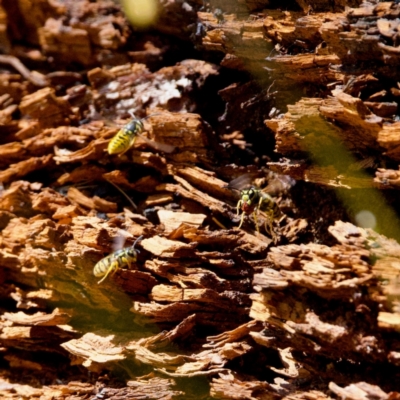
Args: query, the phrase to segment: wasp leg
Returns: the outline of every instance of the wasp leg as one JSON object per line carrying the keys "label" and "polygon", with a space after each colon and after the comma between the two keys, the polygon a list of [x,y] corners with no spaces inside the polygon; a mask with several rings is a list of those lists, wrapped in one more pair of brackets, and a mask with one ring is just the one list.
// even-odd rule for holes
{"label": "wasp leg", "polygon": [[[237,215],[239,215],[240,209],[242,205],[242,200],[239,200],[237,204]],[[241,218],[240,223],[238,227],[240,229],[244,221],[244,214],[245,216],[244,210],[241,215]]]}
{"label": "wasp leg", "polygon": [[[264,225],[265,230],[271,237],[274,241],[276,244],[277,236],[273,229],[274,215],[273,211],[266,214],[268,219],[265,223],[265,227]],[[268,225],[268,229],[267,227]]]}
{"label": "wasp leg", "polygon": [[243,212],[242,211],[241,219],[240,223],[238,227],[240,229],[244,221],[244,217],[245,213]]}
{"label": "wasp leg", "polygon": [[98,284],[99,284],[105,280],[110,273],[114,274],[117,271],[118,267],[118,263],[119,262],[115,261],[113,262],[112,262],[106,273],[103,278],[99,281],[98,280]]}
{"label": "wasp leg", "polygon": [[258,204],[257,208],[256,206],[253,212],[253,216],[256,228],[258,234],[260,234],[260,232],[258,224],[258,220],[257,216],[262,204],[264,200],[261,196],[258,203]]}
{"label": "wasp leg", "polygon": [[237,208],[236,206],[237,210],[237,215],[239,215],[240,209],[242,205],[242,200],[239,200],[237,204]]}
{"label": "wasp leg", "polygon": [[258,224],[258,220],[257,216],[258,212],[258,208],[256,208],[253,212],[253,216],[256,229],[258,234],[260,233]]}

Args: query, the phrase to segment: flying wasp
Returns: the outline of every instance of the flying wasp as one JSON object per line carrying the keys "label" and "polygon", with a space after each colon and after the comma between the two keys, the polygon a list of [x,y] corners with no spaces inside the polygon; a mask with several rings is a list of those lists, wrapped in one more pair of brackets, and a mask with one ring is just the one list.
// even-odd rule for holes
{"label": "flying wasp", "polygon": [[132,112],[129,112],[132,118],[127,124],[123,126],[113,138],[109,142],[107,151],[110,155],[117,154],[120,156],[130,149],[135,142],[138,136],[142,139],[148,144],[155,149],[166,153],[170,153],[175,150],[175,146],[170,145],[163,143],[156,142],[145,137],[141,133],[144,129],[144,125],[143,121],[148,118],[154,115],[158,115],[155,113],[149,115],[142,119],[136,118]]}
{"label": "flying wasp", "polygon": [[124,248],[116,251],[107,256],[98,262],[95,266],[93,270],[94,276],[103,278],[97,283],[99,284],[105,280],[110,273],[114,274],[118,269],[123,267],[127,264],[130,269],[132,263],[136,262],[137,258],[137,253],[139,253],[139,250],[135,250],[135,246],[137,242],[143,238],[143,235],[136,239],[136,240],[131,247]]}
{"label": "flying wasp", "polygon": [[271,195],[288,190],[296,182],[292,178],[286,175],[282,175],[274,174],[267,187],[263,189],[261,189],[252,184],[254,176],[251,172],[240,176],[232,181],[226,186],[228,189],[235,190],[240,192],[240,198],[237,204],[237,215],[242,211],[239,227],[240,229],[244,221],[244,216],[247,215],[253,214],[253,216],[257,232],[259,232],[258,221],[257,214],[261,211],[267,214],[267,220],[265,226],[267,232],[267,222],[270,235],[275,237],[273,230],[273,224],[274,220],[279,219],[284,215],[276,202]]}

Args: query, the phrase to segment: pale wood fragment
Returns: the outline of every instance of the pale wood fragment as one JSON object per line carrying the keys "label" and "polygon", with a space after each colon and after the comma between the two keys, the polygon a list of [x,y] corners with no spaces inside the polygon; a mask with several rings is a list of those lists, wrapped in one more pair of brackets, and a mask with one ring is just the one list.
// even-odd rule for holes
{"label": "pale wood fragment", "polygon": [[378,323],[379,327],[389,329],[391,329],[399,332],[400,330],[400,313],[396,313],[380,312],[378,316]]}
{"label": "pale wood fragment", "polygon": [[150,299],[154,301],[165,302],[174,302],[181,301],[190,302],[213,303],[217,303],[221,305],[223,303],[224,299],[218,295],[218,293],[210,289],[184,289],[167,285],[158,285],[153,287],[152,291],[150,295]]}
{"label": "pale wood fragment", "polygon": [[190,226],[199,227],[203,222],[207,215],[201,214],[196,214],[181,212],[175,212],[167,210],[158,210],[157,214],[161,223],[163,223],[165,227],[165,233],[168,234],[178,228],[181,224],[185,224]]}
{"label": "pale wood fragment", "polygon": [[43,388],[36,388],[26,384],[21,384],[10,381],[12,380],[7,380],[3,378],[0,378],[0,393],[5,400],[13,400],[19,398],[23,399],[34,398],[40,398],[43,394]]}
{"label": "pale wood fragment", "polygon": [[67,196],[71,203],[80,205],[90,209],[94,209],[103,212],[116,212],[118,207],[116,203],[110,202],[104,199],[102,199],[97,196],[90,198],[86,196],[80,191],[77,188],[71,187],[68,190]]}
{"label": "pale wood fragment", "polygon": [[171,203],[173,200],[173,196],[170,194],[166,194],[158,193],[160,194],[156,194],[148,196],[146,200],[144,201],[143,206],[147,208],[148,207],[160,206],[162,205]]}
{"label": "pale wood fragment", "polygon": [[195,246],[186,244],[178,241],[174,241],[163,238],[159,236],[154,236],[154,237],[142,240],[141,245],[144,249],[157,256],[164,257],[177,257],[186,253],[191,254]]}
{"label": "pale wood fragment", "polygon": [[210,392],[213,397],[218,398],[231,399],[244,398],[252,400],[258,399],[260,395],[267,399],[277,399],[281,397],[273,388],[271,385],[266,382],[254,380],[255,381],[246,381],[241,379],[231,372],[227,374],[219,374],[219,378],[213,378]]}
{"label": "pale wood fragment", "polygon": [[20,325],[45,326],[51,326],[67,324],[70,321],[71,317],[70,313],[64,312],[57,308],[55,308],[51,314],[47,314],[42,312],[39,312],[32,315],[29,315],[22,312],[14,313],[4,313],[3,317],[7,320]]}
{"label": "pale wood fragment", "polygon": [[124,360],[127,356],[122,354],[122,347],[118,345],[113,344],[114,335],[110,334],[104,336],[93,333],[87,333],[78,340],[74,339],[61,344],[62,347],[72,354],[77,362],[81,363],[90,370],[95,371],[99,371],[102,369],[101,364],[104,364],[112,362],[118,362]]}
{"label": "pale wood fragment", "polygon": [[366,382],[359,382],[348,386],[343,388],[333,382],[329,382],[329,388],[337,395],[343,397],[350,400],[359,400],[364,399],[367,397],[373,397],[381,399],[388,399],[389,395],[376,385],[372,385]]}
{"label": "pale wood fragment", "polygon": [[51,299],[58,301],[60,299],[54,291],[47,289],[41,289],[36,291],[32,291],[26,292],[18,288],[16,288],[15,292],[11,293],[10,295],[13,300],[17,302],[16,306],[19,309],[29,309],[34,308],[44,309],[47,301]]}
{"label": "pale wood fragment", "polygon": [[72,205],[71,203],[71,205],[60,207],[56,210],[52,216],[52,218],[59,221],[59,223],[67,223],[72,221],[72,217],[73,218],[86,213],[82,210],[82,208],[77,205]]}
{"label": "pale wood fragment", "polygon": [[105,387],[100,390],[98,394],[101,395],[107,396],[112,399],[119,400],[125,399],[134,400],[142,398],[150,398],[158,400],[166,400],[178,398],[185,395],[184,391],[176,390],[176,382],[170,379],[163,378],[154,376],[154,374],[148,374],[147,376],[130,380],[126,382],[127,387],[119,388],[113,388]]}
{"label": "pale wood fragment", "polygon": [[14,382],[10,379],[2,378],[0,380],[0,394],[4,400],[29,399],[34,399],[39,398],[45,400],[50,400],[55,398],[60,399],[64,399],[68,396],[83,396],[92,394],[94,391],[94,386],[89,383],[74,381],[69,382],[68,384],[40,385],[40,387],[34,387],[33,385],[25,384],[19,384]]}
{"label": "pale wood fragment", "polygon": [[192,167],[186,167],[184,168],[180,168],[176,170],[176,173],[184,178],[189,182],[193,184],[197,187],[213,196],[225,198],[231,198],[231,191],[225,187],[227,183],[217,178],[214,173],[210,173],[209,171],[202,169],[198,167],[190,168]]}

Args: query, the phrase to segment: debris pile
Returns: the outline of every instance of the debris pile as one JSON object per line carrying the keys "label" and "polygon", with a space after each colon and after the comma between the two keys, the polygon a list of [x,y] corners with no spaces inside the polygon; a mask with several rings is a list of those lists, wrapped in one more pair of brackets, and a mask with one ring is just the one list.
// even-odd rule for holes
{"label": "debris pile", "polygon": [[[390,191],[399,187],[398,105],[397,38],[399,5],[392,3],[363,3],[344,10],[341,3],[325,5],[303,1],[291,10],[267,9],[271,2],[218,2],[218,7],[196,2],[160,1],[160,16],[151,33],[131,28],[119,5],[110,1],[36,2],[1,5],[0,44],[6,55],[0,56],[0,301],[0,396],[5,399],[139,399],[264,399],[399,398],[397,383],[400,379],[400,301],[399,286],[400,234],[395,195]],[[109,141],[117,135],[125,148],[116,154],[108,154]],[[288,184],[274,190],[274,179]],[[97,277],[92,271],[100,261],[102,268]],[[193,58],[181,59],[188,47]]]}

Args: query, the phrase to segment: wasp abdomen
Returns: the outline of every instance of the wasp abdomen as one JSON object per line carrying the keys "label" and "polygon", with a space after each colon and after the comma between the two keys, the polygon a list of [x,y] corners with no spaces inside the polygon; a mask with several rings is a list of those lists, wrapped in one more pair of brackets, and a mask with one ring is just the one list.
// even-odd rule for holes
{"label": "wasp abdomen", "polygon": [[116,154],[123,153],[129,149],[134,143],[136,139],[138,133],[140,133],[144,128],[143,122],[138,119],[133,119],[120,130],[110,141],[108,145],[108,154]]}

